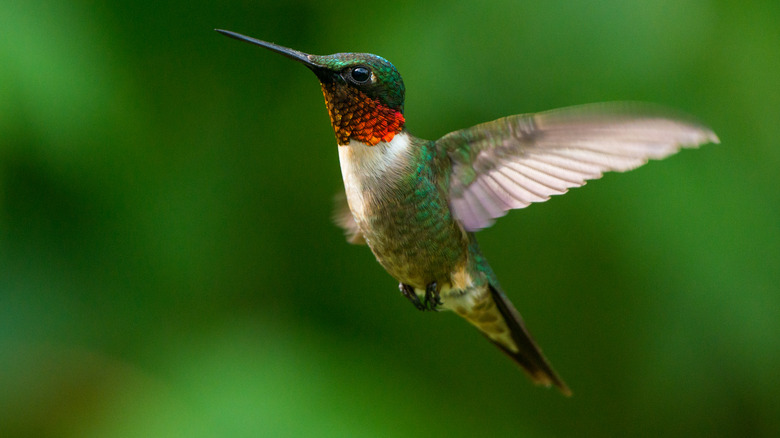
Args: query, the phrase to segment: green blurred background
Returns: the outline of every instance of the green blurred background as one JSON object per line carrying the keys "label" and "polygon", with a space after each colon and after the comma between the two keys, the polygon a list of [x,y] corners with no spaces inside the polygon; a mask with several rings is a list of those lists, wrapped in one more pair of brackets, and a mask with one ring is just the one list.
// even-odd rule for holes
{"label": "green blurred background", "polygon": [[[622,1],[386,2],[203,2],[164,0],[136,2],[0,0],[0,437],[154,437],[693,436],[780,436],[780,146],[780,3],[689,0]],[[611,174],[571,193],[511,214],[480,234],[483,250],[544,351],[575,393],[572,399],[535,386],[477,332],[451,314],[414,311],[365,247],[350,246],[330,220],[331,197],[342,188],[335,142],[316,79],[306,69],[282,57],[216,34],[218,26],[316,54],[365,50],[389,58],[405,76],[407,127],[425,139],[502,116],[596,101],[643,100],[685,110],[712,126],[722,141],[625,174]]]}

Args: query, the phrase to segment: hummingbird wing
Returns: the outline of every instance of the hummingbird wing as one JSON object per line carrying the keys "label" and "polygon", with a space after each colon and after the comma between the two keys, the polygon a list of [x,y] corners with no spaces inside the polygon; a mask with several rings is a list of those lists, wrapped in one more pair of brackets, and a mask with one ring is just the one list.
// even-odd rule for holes
{"label": "hummingbird wing", "polygon": [[364,237],[357,224],[347,202],[346,194],[343,192],[339,192],[334,197],[334,209],[332,217],[335,224],[342,228],[346,237],[348,242],[354,244],[366,244]]}
{"label": "hummingbird wing", "polygon": [[543,202],[552,195],[565,193],[569,188],[584,185],[587,180],[599,178],[606,171],[624,172],[639,167],[651,159],[661,159],[674,153],[683,147],[696,147],[707,142],[718,143],[718,138],[711,130],[683,114],[648,104],[618,102],[577,106],[533,114],[514,115],[448,134],[436,141],[438,150],[446,152],[452,164],[449,185],[452,211],[468,231],[475,231],[487,227],[510,209],[524,208],[533,202]]}

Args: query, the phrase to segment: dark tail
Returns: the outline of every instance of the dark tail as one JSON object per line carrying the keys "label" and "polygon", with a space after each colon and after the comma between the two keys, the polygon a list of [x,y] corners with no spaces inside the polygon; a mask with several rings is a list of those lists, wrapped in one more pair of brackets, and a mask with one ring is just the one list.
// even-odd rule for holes
{"label": "dark tail", "polygon": [[486,337],[512,359],[519,364],[535,383],[547,386],[554,385],[566,396],[571,396],[572,392],[553,369],[526,329],[521,316],[508,299],[501,291],[490,285],[490,293],[498,311],[503,318],[512,340],[517,351],[513,351],[512,346],[493,338],[486,333]]}

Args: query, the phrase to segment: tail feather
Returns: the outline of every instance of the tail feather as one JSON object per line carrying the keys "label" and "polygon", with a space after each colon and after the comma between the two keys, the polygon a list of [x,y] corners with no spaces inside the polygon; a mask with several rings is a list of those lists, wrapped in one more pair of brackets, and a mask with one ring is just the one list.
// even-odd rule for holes
{"label": "tail feather", "polygon": [[460,314],[474,325],[494,344],[518,364],[520,365],[534,383],[548,386],[555,385],[565,396],[571,396],[572,392],[564,382],[553,369],[526,329],[519,313],[505,295],[494,286],[489,285],[489,294],[467,314]]}

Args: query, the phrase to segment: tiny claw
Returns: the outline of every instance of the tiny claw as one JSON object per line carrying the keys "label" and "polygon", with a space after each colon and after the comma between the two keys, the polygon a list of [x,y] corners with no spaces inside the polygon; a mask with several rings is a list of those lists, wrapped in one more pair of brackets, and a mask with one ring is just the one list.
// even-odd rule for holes
{"label": "tiny claw", "polygon": [[[419,310],[423,311],[426,310],[426,306],[420,300],[413,287],[409,285],[403,283],[399,283],[399,289],[403,295],[405,297]],[[426,294],[426,304],[427,302],[427,292]]]}
{"label": "tiny claw", "polygon": [[440,298],[440,292],[438,287],[437,282],[434,281],[426,286],[426,290],[425,294],[424,303],[425,309],[431,311],[436,311],[439,305],[443,304]]}

